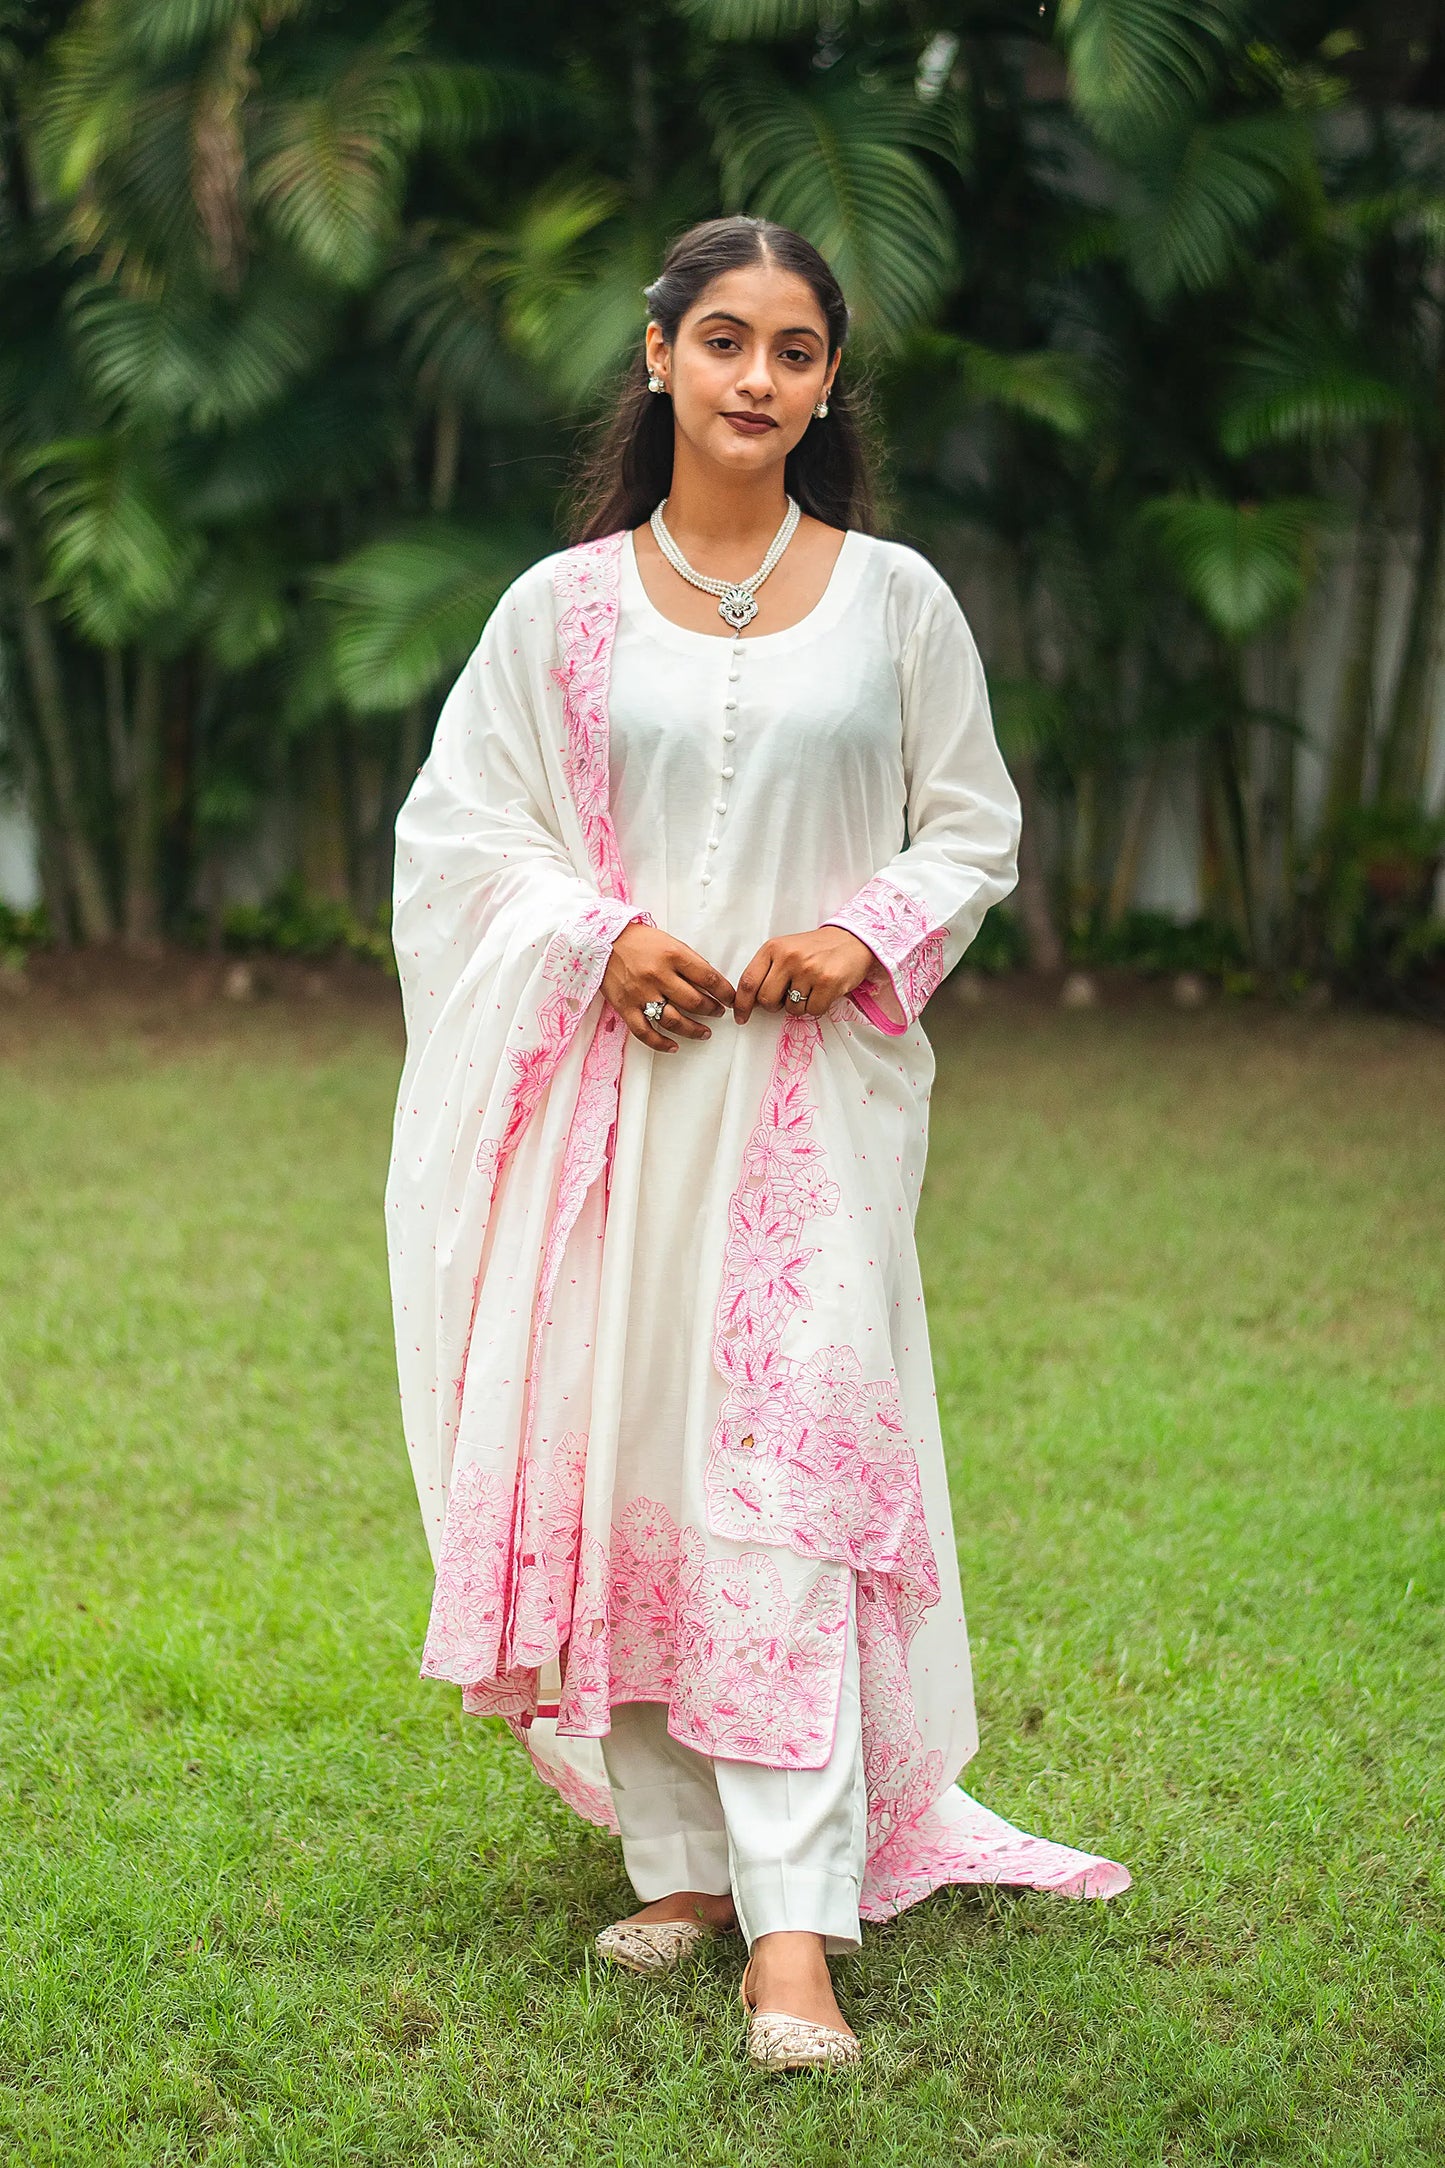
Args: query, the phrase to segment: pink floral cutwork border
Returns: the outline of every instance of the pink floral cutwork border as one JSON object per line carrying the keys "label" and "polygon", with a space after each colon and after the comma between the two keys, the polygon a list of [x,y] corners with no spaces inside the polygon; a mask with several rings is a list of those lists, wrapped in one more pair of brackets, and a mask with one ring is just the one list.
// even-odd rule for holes
{"label": "pink floral cutwork border", "polygon": [[544,991],[535,1015],[536,1036],[527,1044],[509,1049],[507,1056],[513,1080],[504,1104],[500,1127],[479,1140],[475,1166],[495,1191],[503,1169],[532,1118],[603,981],[613,943],[623,927],[637,917],[651,923],[650,916],[620,899],[600,899],[584,906],[553,935],[544,954],[541,970]]}
{"label": "pink floral cutwork border", "polygon": [[815,1767],[827,1759],[834,1727],[847,1617],[847,1574],[825,1567],[796,1602],[789,1600],[777,1562],[764,1550],[727,1558],[708,1557],[704,1532],[690,1524],[678,1530],[666,1508],[646,1498],[633,1501],[611,1528],[608,1547],[585,1539],[557,1723],[559,1735],[605,1736],[613,1702],[648,1700],[668,1704],[670,1733],[700,1752],[784,1767]]}
{"label": "pink floral cutwork border", "polygon": [[[464,1707],[477,1713],[531,1714],[536,1708],[536,1669],[566,1642],[580,1531],[585,1435],[571,1433],[541,1465],[534,1446],[536,1387],[542,1342],[566,1242],[610,1147],[626,1033],[621,1019],[606,1011],[588,1047],[562,1158],[533,1311],[529,1369],[519,1456],[511,1478],[474,1460],[454,1470],[421,1673],[464,1684]],[[567,734],[563,767],[579,813],[592,871],[601,892],[554,933],[542,960],[543,989],[531,1043],[508,1051],[513,1077],[499,1129],[480,1140],[475,1163],[495,1196],[500,1177],[601,987],[613,943],[625,924],[651,915],[632,906],[609,811],[607,686],[618,612],[621,533],[559,554],[554,574],[559,665],[551,672],[562,691]],[[538,1526],[541,1499],[549,1499],[547,1527]]]}
{"label": "pink floral cutwork border", "polygon": [[804,1362],[783,1354],[784,1336],[794,1317],[812,1305],[804,1270],[818,1252],[805,1241],[810,1222],[835,1214],[841,1197],[816,1138],[806,1078],[823,1033],[816,1018],[783,1019],[774,1065],[729,1208],[728,1232],[714,1332],[714,1362],[728,1386],[710,1443],[704,1478],[708,1527],[727,1539],[785,1545],[798,1554],[895,1576],[921,1607],[937,1600],[939,1583],[919,1487],[916,1455],[906,1436],[896,1375],[866,1381],[858,1353],[846,1345],[827,1346]]}
{"label": "pink floral cutwork border", "polygon": [[[826,923],[838,925],[856,934],[873,952],[887,976],[887,990],[870,974],[850,997],[872,1023],[889,1034],[898,1035],[914,1022],[943,977],[946,928],[934,921],[914,897],[880,873],[870,878]],[[889,1014],[882,1001],[890,991],[902,1021]]]}
{"label": "pink floral cutwork border", "polygon": [[550,674],[561,690],[568,735],[563,750],[565,776],[582,824],[589,859],[603,894],[624,899],[628,891],[623,863],[610,813],[608,684],[620,602],[621,554],[624,530],[561,552],[553,572],[559,661]]}

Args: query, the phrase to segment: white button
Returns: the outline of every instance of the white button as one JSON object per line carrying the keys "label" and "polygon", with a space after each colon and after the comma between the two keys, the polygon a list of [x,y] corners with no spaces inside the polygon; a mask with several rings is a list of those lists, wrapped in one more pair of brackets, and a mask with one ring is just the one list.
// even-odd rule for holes
{"label": "white button", "polygon": [[726,766],[721,771],[723,779],[728,780],[732,779],[735,770],[730,766]]}
{"label": "white button", "polygon": [[707,846],[709,850],[715,851],[719,846],[719,842],[717,838],[709,838]]}
{"label": "white button", "polygon": [[724,702],[725,710],[731,711],[736,709],[738,702],[734,699],[729,699]]}
{"label": "white button", "polygon": [[705,871],[700,876],[701,883],[704,885],[710,883],[712,877],[709,872]]}
{"label": "white button", "polygon": [[728,672],[728,678],[730,682],[736,682],[740,676],[740,672],[738,668],[734,667]]}
{"label": "white button", "polygon": [[722,732],[722,736],[725,742],[731,742],[735,740],[736,736],[736,731],[731,728],[727,728]]}
{"label": "white button", "polygon": [[715,802],[714,810],[719,814],[725,813],[726,809],[726,805],[725,801],[720,800]]}

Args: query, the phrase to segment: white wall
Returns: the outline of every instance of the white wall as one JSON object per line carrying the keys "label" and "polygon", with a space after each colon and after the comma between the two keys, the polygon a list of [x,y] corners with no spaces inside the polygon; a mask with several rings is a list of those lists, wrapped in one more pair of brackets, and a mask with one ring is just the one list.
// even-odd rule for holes
{"label": "white wall", "polygon": [[16,909],[30,909],[41,899],[33,831],[27,815],[18,801],[0,800],[0,902]]}

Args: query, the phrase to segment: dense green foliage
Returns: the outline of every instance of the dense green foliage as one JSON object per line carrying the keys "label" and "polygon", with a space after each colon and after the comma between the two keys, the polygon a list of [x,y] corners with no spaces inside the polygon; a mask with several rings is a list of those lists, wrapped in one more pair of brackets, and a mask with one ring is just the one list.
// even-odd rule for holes
{"label": "dense green foliage", "polygon": [[[102,0],[19,7],[0,11],[0,627],[6,760],[40,821],[49,922],[63,936],[153,938],[223,918],[222,861],[268,806],[287,808],[293,873],[307,891],[371,919],[387,892],[392,818],[445,689],[504,582],[560,539],[558,500],[576,444],[644,328],[643,288],[672,233],[721,208],[763,212],[805,231],[835,263],[855,312],[846,370],[870,386],[886,452],[889,526],[989,591],[985,649],[1008,751],[1031,815],[1017,907],[1024,949],[1041,966],[1126,917],[1163,777],[1195,770],[1205,916],[1259,968],[1409,964],[1442,837],[1423,817],[1445,538],[1445,180],[1438,53],[1424,12],[1305,0],[848,0],[550,0],[526,9],[314,0]],[[1299,614],[1332,531],[1355,534],[1322,815],[1298,810]],[[1410,566],[1403,638],[1386,620],[1385,562],[1399,544]],[[1406,815],[1416,902],[1384,938],[1377,905],[1397,903]],[[1261,700],[1261,641],[1285,682]]]}
{"label": "dense green foliage", "polygon": [[9,2168],[568,2168],[950,2168],[980,2160],[1049,2168],[1435,2168],[1445,2151],[1441,1967],[1441,1437],[1440,1040],[1378,1019],[975,1012],[931,1016],[941,1055],[921,1240],[984,1738],[968,1784],[1005,1815],[1127,1861],[1136,1887],[1106,1907],[958,1891],[868,1934],[838,1984],[872,2058],[858,2084],[763,2079],[743,2062],[734,1948],[661,1985],[590,1969],[590,1935],[629,1903],[616,1843],[580,1824],[530,1777],[512,1740],[416,1675],[431,1577],[396,1411],[379,1197],[399,1035],[317,1003],[183,1015],[159,998],[122,1030],[93,1006],[61,1029],[36,995],[9,1012],[0,1118],[0,1962],[0,2153]]}

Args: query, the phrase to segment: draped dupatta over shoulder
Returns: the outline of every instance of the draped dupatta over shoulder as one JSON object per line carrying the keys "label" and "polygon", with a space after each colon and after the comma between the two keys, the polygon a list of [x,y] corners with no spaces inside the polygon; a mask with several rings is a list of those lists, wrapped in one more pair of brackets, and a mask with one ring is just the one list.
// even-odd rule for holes
{"label": "draped dupatta over shoulder", "polygon": [[[805,1769],[829,1757],[854,1579],[871,1841],[863,1916],[883,1919],[946,1881],[1002,1881],[1103,1896],[1128,1884],[1122,1867],[1012,1829],[953,1783],[977,1744],[967,1644],[913,1232],[933,1059],[918,1012],[1014,877],[1018,803],[994,743],[977,655],[954,597],[917,553],[850,530],[825,603],[797,628],[739,643],[667,627],[641,593],[626,533],[557,552],[512,583],[443,707],[433,748],[398,819],[394,926],[408,1036],[386,1200],[403,1422],[437,1577],[422,1673],[461,1686],[466,1709],[506,1720],[545,1779],[586,1817],[616,1827],[599,1746],[617,1701],[664,1702],[672,1735],[706,1753]],[[734,978],[763,937],[831,920],[860,934],[879,961],[863,986],[823,1017],[719,1019],[711,1041],[662,1058],[635,1043],[599,992],[614,938],[634,918],[668,927]]]}

